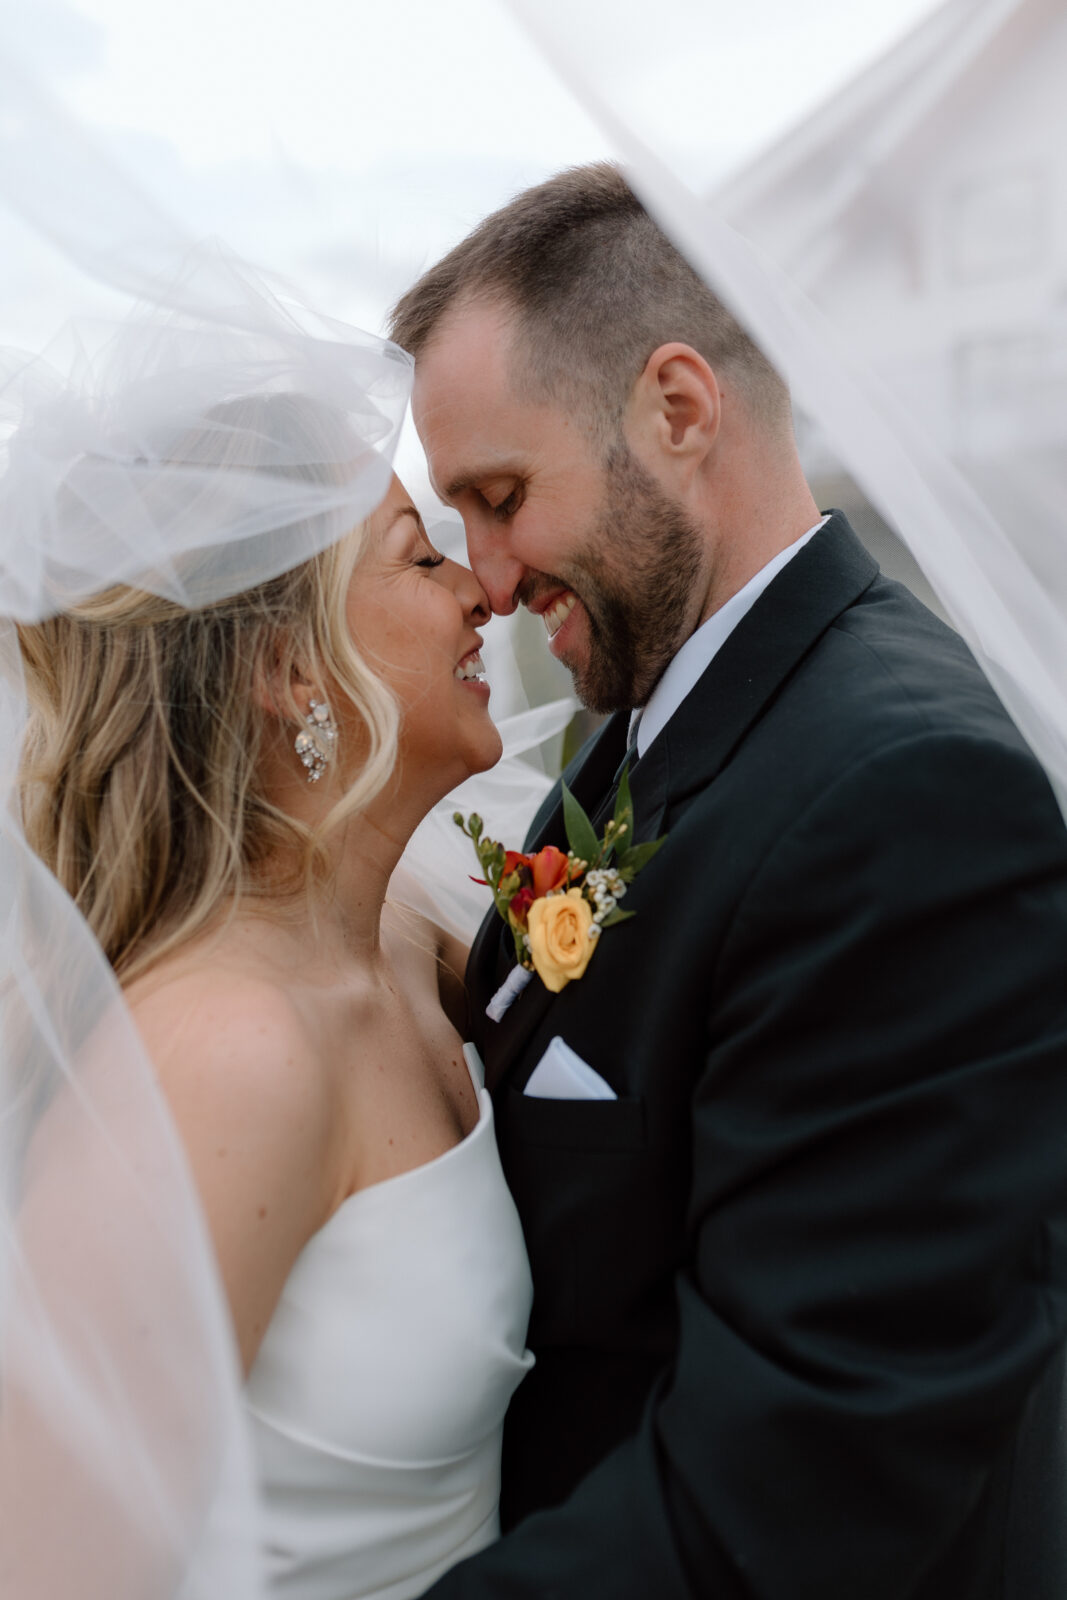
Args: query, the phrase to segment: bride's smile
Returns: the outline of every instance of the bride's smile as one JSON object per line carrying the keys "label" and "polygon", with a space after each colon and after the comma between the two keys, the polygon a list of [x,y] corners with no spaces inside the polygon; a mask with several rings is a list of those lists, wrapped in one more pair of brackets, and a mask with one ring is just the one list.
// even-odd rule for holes
{"label": "bride's smile", "polygon": [[434,787],[437,799],[473,773],[485,770],[500,758],[500,737],[488,714],[490,691],[480,653],[483,641],[477,630],[489,620],[489,602],[473,572],[437,552],[403,484],[394,477],[389,493],[367,524],[364,547],[353,575],[347,603],[348,625],[360,656],[391,690],[401,715],[396,786]]}

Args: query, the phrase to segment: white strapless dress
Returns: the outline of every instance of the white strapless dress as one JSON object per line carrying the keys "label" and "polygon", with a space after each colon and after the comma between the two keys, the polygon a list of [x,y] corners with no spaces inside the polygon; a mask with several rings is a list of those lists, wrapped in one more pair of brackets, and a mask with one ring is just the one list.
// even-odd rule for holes
{"label": "white strapless dress", "polygon": [[246,1390],[264,1508],[266,1563],[271,1595],[289,1600],[405,1600],[420,1594],[451,1565],[497,1538],[500,1447],[504,1413],[511,1395],[533,1360],[524,1343],[533,1290],[520,1225],[497,1156],[490,1096],[477,1081],[479,1122],[461,1143],[427,1164],[353,1194],[306,1245],[292,1270],[249,1377]]}

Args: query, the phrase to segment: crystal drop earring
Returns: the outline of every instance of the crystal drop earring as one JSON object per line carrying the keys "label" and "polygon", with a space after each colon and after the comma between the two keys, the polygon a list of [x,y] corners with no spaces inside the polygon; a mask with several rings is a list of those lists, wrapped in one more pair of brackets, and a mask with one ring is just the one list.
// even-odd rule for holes
{"label": "crystal drop earring", "polygon": [[311,698],[305,719],[306,727],[297,734],[294,743],[295,752],[306,770],[308,783],[313,783],[319,780],[334,757],[337,731],[327,703]]}

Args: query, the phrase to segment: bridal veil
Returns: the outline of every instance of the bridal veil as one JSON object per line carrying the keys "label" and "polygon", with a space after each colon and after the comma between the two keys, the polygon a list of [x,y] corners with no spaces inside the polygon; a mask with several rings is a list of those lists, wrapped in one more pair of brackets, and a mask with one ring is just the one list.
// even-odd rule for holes
{"label": "bridal veil", "polygon": [[[107,963],[74,906],[26,846],[18,820],[16,772],[27,712],[15,629],[115,582],[141,586],[182,606],[211,604],[291,567],[358,525],[383,495],[410,384],[410,362],[394,347],[325,317],[215,248],[199,247],[105,161],[39,88],[0,62],[0,200],[134,306],[114,322],[69,329],[44,357],[7,351],[0,358],[0,1271],[0,1593],[24,1600],[113,1600],[160,1595],[247,1600],[259,1593],[253,1485],[240,1408],[240,1375],[208,1239],[180,1147]],[[991,141],[1012,110],[1013,76],[1035,39],[1062,50],[1067,26],[1053,0],[950,0],[822,125],[809,124],[748,174],[709,197],[682,181],[665,121],[643,115],[587,30],[605,13],[550,0],[511,0],[511,7],[609,136],[648,207],[784,373],[804,415],[910,548],[1067,804],[1067,544],[1062,284],[1005,295],[1004,326],[983,352],[963,329],[948,370],[869,362],[858,348],[847,249],[922,234],[936,160],[945,157],[946,215],[967,206],[966,118],[984,104]],[[429,821],[408,887],[438,904],[468,868],[462,842],[442,811]],[[249,435],[230,403],[251,394],[301,397],[324,422],[312,437]],[[700,37],[687,51],[695,85],[714,98],[715,26],[727,7],[689,7]],[[1030,123],[1054,150],[1062,114],[1038,78]],[[206,422],[230,466],[222,476],[183,446]],[[1035,388],[998,382],[1005,366],[1027,358],[1042,379]],[[546,719],[535,716],[517,728],[515,748],[540,741]],[[1020,146],[1001,174],[1007,184],[1039,159]],[[948,284],[954,267],[936,259],[927,269]]]}
{"label": "bridal veil", "polygon": [[[107,963],[77,910],[28,847],[19,826],[16,781],[26,715],[15,629],[118,582],[144,588],[181,606],[206,606],[276,575],[357,527],[383,496],[409,386],[410,362],[388,343],[317,320],[211,250],[119,326],[84,330],[60,372],[48,360],[5,354],[0,403],[6,434],[0,490],[0,908],[0,1170],[3,1176],[0,1302],[3,1399],[0,1408],[0,1592],[28,1600],[171,1594],[244,1597],[258,1592],[254,1511],[233,1342],[204,1224],[169,1116]],[[295,429],[285,403],[246,412],[239,402],[249,395],[293,401],[308,426]]]}
{"label": "bridal veil", "polygon": [[[1,61],[0,199],[58,242],[74,263],[124,296],[117,316],[70,321],[43,354],[0,350],[0,1594],[27,1600],[113,1600],[179,1593],[190,1600],[244,1600],[260,1593],[255,1496],[235,1346],[209,1240],[180,1144],[111,970],[79,911],[27,844],[19,819],[20,752],[50,705],[33,702],[21,670],[18,631],[119,584],[152,592],[180,609],[210,607],[304,562],[358,527],[387,493],[413,365],[397,346],[323,315],[214,244],[195,244],[90,144],[38,86]],[[450,820],[456,803],[479,804],[505,831],[521,829],[549,780],[520,758],[560,732],[574,710],[569,698],[509,719],[501,767],[430,813],[405,857],[390,894],[471,937],[484,908],[485,891],[471,883],[465,844]]]}

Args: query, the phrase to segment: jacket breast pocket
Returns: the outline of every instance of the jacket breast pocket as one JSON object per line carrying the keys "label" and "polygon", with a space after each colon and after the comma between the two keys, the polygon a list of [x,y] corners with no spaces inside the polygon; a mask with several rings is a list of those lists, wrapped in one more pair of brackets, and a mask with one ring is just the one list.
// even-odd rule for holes
{"label": "jacket breast pocket", "polygon": [[655,1185],[643,1099],[631,1098],[606,1101],[552,1100],[526,1096],[511,1088],[498,1098],[497,1123],[502,1163],[522,1220],[534,1281],[534,1308],[530,1337],[533,1344],[611,1342],[647,1294],[649,1279],[663,1268],[659,1242],[649,1239],[649,1220],[655,1209]]}
{"label": "jacket breast pocket", "polygon": [[512,1089],[509,1093],[508,1121],[515,1138],[521,1143],[546,1149],[620,1151],[641,1149],[646,1145],[644,1103],[639,1097],[604,1100],[549,1099],[526,1095]]}

